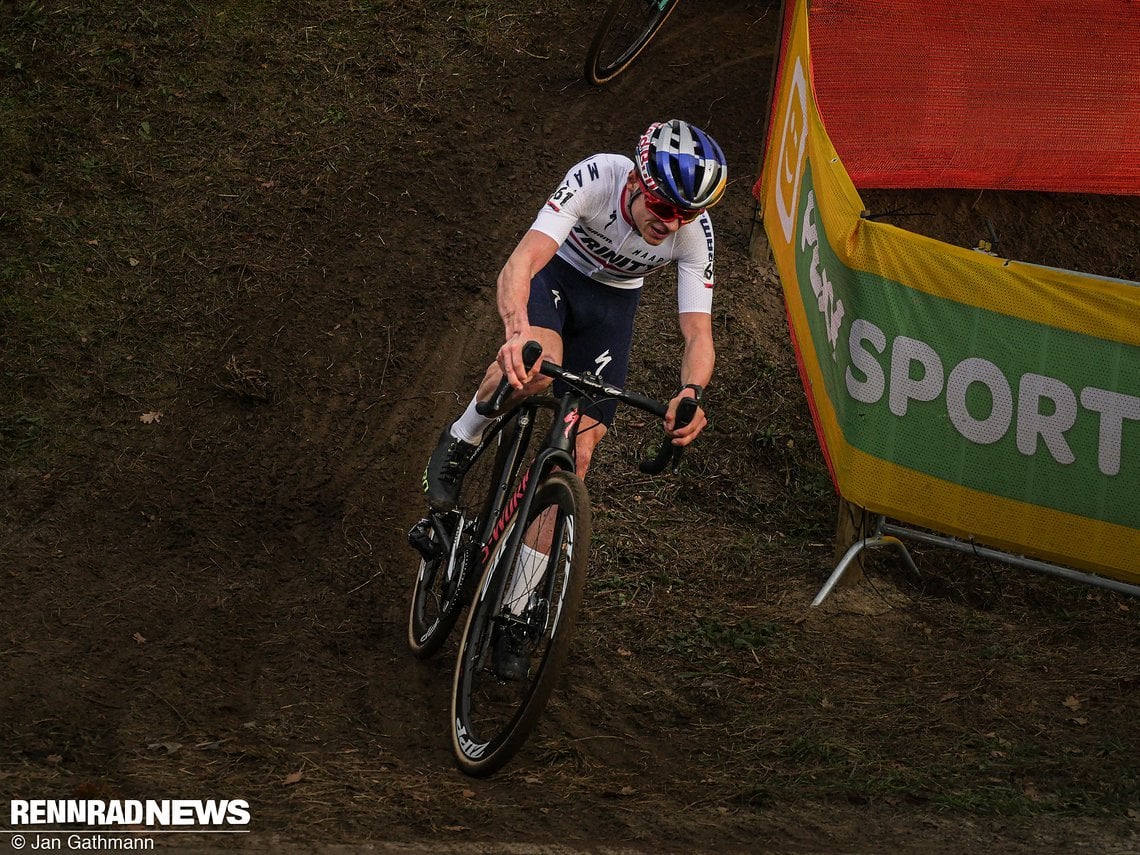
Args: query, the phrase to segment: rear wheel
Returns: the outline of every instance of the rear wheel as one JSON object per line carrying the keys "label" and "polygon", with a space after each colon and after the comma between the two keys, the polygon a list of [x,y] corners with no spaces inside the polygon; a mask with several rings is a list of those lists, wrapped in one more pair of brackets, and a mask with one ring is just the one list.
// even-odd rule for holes
{"label": "rear wheel", "polygon": [[599,85],[608,82],[627,68],[645,48],[676,6],[679,0],[614,0],[602,21],[587,54],[584,76],[591,82]]}
{"label": "rear wheel", "polygon": [[[517,752],[537,722],[560,673],[567,654],[585,582],[591,522],[588,494],[580,479],[570,472],[555,472],[539,486],[526,516],[524,542],[540,548],[524,551],[528,560],[519,562],[504,549],[488,567],[478,588],[460,645],[454,680],[451,710],[453,748],[459,767],[469,775],[482,776],[495,772]],[[516,514],[502,538],[505,543],[520,520]],[[515,580],[520,573],[526,582]]]}
{"label": "rear wheel", "polygon": [[445,530],[446,542],[435,529],[429,517],[416,525],[432,547],[441,553],[436,557],[421,557],[412,595],[408,626],[408,643],[416,658],[427,658],[435,654],[447,639],[463,607],[462,589],[463,563],[462,548],[448,548],[448,542],[455,537],[455,532],[463,530],[463,521],[458,513],[453,512],[438,518]]}
{"label": "rear wheel", "polygon": [[501,443],[502,425],[497,424],[490,430],[474,456],[464,480],[455,511],[437,515],[435,523],[430,516],[416,526],[422,527],[420,536],[439,552],[438,558],[421,557],[412,594],[408,625],[408,644],[416,658],[426,659],[439,651],[449,636],[470,596],[470,568],[477,564],[477,556],[472,554],[483,518],[502,467]]}

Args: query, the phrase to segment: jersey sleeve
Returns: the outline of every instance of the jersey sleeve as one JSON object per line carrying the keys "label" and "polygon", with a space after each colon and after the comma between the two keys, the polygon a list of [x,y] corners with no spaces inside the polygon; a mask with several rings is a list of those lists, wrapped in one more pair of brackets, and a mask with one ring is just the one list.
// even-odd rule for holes
{"label": "jersey sleeve", "polygon": [[712,308],[714,281],[714,239],[711,219],[706,212],[701,217],[678,232],[676,264],[678,278],[677,289],[678,313],[697,312],[711,314]]}
{"label": "jersey sleeve", "polygon": [[531,227],[549,236],[561,246],[577,222],[595,215],[609,206],[615,179],[615,172],[620,172],[622,181],[632,167],[632,161],[616,155],[598,154],[580,162],[570,169],[559,186],[546,201]]}

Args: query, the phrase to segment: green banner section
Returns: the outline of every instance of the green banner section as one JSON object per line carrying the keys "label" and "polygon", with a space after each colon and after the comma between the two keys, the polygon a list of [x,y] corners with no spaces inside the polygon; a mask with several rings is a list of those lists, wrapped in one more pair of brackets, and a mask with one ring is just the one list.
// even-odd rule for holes
{"label": "green banner section", "polygon": [[794,247],[797,277],[815,354],[846,442],[870,455],[978,491],[1132,528],[1140,528],[1140,502],[1135,498],[1140,480],[1140,348],[1001,314],[920,291],[882,277],[845,267],[834,253],[818,220],[809,163],[801,181]]}

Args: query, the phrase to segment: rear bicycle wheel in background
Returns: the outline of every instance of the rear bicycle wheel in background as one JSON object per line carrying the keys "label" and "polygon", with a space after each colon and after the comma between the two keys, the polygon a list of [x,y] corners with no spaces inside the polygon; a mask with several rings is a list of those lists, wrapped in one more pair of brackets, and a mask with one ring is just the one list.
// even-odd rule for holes
{"label": "rear bicycle wheel in background", "polygon": [[679,0],[614,0],[604,17],[588,51],[585,66],[585,76],[589,82],[599,85],[606,83],[626,69],[645,48],[676,6]]}
{"label": "rear bicycle wheel in background", "polygon": [[[472,567],[477,565],[477,556],[471,554],[503,465],[500,440],[503,427],[502,422],[490,430],[477,451],[464,478],[455,510],[443,515],[444,527],[453,541],[450,550],[442,545],[443,553],[438,559],[421,558],[412,594],[408,625],[408,644],[416,658],[426,659],[439,651],[449,636],[470,596]],[[430,533],[431,542],[438,542],[439,536],[433,527]]]}
{"label": "rear bicycle wheel in background", "polygon": [[[458,765],[466,774],[485,777],[503,766],[523,744],[542,713],[567,656],[586,577],[591,521],[588,493],[578,476],[561,470],[550,475],[538,488],[525,520],[526,541],[550,545],[530,579],[535,580],[533,592],[512,599],[515,558],[504,549],[487,568],[477,590],[460,646],[453,687],[451,710],[453,748]],[[529,668],[509,679],[498,675],[494,658],[495,643],[503,633],[511,633],[512,644],[529,660]],[[504,541],[521,521],[517,515],[503,534]]]}

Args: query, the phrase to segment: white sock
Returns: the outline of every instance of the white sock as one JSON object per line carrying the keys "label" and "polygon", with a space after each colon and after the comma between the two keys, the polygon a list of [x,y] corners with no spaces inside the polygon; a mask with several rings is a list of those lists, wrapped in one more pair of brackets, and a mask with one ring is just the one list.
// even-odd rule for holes
{"label": "white sock", "polygon": [[530,594],[538,584],[546,568],[548,556],[525,544],[521,544],[515,571],[512,578],[510,591],[504,601],[507,610],[516,615],[521,614],[526,607]]}
{"label": "white sock", "polygon": [[482,439],[483,433],[492,420],[477,413],[475,409],[477,398],[473,397],[463,414],[451,425],[450,432],[452,436],[473,445],[478,444]]}

